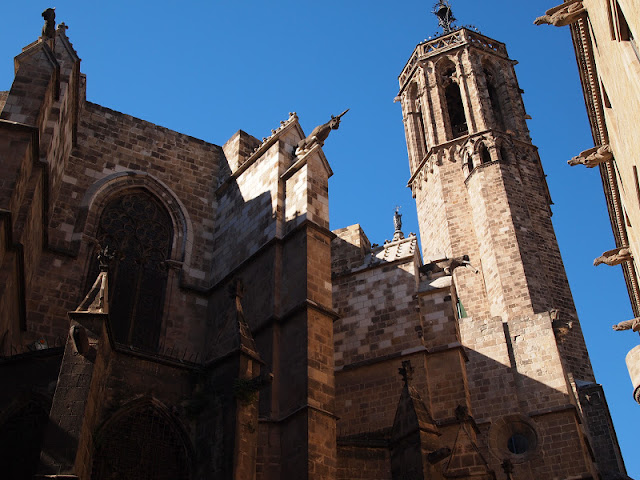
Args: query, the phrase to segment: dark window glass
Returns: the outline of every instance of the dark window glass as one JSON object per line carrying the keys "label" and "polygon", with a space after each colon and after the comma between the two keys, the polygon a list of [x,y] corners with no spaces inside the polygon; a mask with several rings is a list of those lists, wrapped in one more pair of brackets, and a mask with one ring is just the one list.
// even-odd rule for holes
{"label": "dark window glass", "polygon": [[622,10],[618,2],[616,0],[616,12],[618,19],[618,23],[620,38],[621,41],[628,41],[633,40],[633,36],[627,22]]}
{"label": "dark window glass", "polygon": [[521,434],[517,433],[513,435],[508,439],[507,447],[510,452],[514,454],[523,454],[527,451],[529,446],[529,442],[527,438]]}
{"label": "dark window glass", "polygon": [[508,160],[509,158],[506,150],[503,145],[500,149],[500,153],[501,159],[503,162],[508,162]]}
{"label": "dark window glass", "polygon": [[480,153],[481,163],[483,164],[488,163],[492,161],[490,155],[490,154],[487,148],[483,143],[480,147]]}
{"label": "dark window glass", "polygon": [[106,425],[97,437],[93,463],[92,480],[126,479],[131,480],[188,480],[190,476],[188,455],[186,447],[178,428],[168,417],[149,404],[135,409],[118,417]]}
{"label": "dark window glass", "polygon": [[[165,260],[169,259],[173,238],[173,230],[171,220],[166,210],[154,197],[143,191],[136,191],[118,197],[107,204],[99,220],[97,238],[102,247],[108,246],[111,252],[115,252],[115,256],[109,267],[109,286],[110,290],[109,311],[112,331],[116,342],[134,346],[141,349],[154,351],[158,346],[167,279],[167,270]],[[98,260],[94,260],[87,281],[92,283],[98,275]]]}
{"label": "dark window glass", "polygon": [[474,167],[473,164],[473,160],[471,155],[468,155],[466,161],[469,172],[471,172],[472,171]]}

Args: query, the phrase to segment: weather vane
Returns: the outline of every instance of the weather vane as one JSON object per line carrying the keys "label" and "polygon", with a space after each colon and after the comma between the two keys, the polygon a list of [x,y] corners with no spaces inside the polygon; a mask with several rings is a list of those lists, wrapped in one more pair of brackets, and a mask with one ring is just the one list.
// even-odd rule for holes
{"label": "weather vane", "polygon": [[450,4],[449,4],[448,0],[439,0],[437,4],[435,4],[433,12],[438,18],[438,22],[440,27],[442,27],[444,35],[453,31],[453,22],[457,21],[453,15]]}

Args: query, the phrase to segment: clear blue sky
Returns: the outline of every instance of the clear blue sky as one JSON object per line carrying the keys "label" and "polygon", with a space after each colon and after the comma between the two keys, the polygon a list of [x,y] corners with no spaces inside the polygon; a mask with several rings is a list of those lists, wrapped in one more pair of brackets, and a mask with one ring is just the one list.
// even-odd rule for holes
{"label": "clear blue sky", "polygon": [[[416,44],[434,34],[437,28],[431,1],[403,0],[392,2],[354,0],[317,2],[282,0],[267,2],[258,0],[157,2],[122,1],[98,2],[60,0],[53,5],[39,0],[5,2],[2,8],[3,26],[0,30],[0,90],[9,90],[13,75],[13,56],[38,37],[42,24],[41,11],[55,5],[58,21],[69,25],[67,33],[82,60],[81,70],[87,74],[88,100],[221,145],[239,128],[261,139],[295,110],[306,132],[347,108],[351,108],[338,131],[332,133],[324,148],[335,174],[330,183],[331,228],[338,228],[360,222],[372,242],[381,243],[393,235],[393,206],[402,205],[405,233],[417,231],[414,202],[407,187],[408,165],[400,107],[392,101],[398,90],[397,77]],[[453,0],[453,8],[459,24],[473,24],[486,35],[506,43],[511,57],[520,62],[516,69],[528,113],[534,118],[528,122],[534,144],[538,146],[555,205],[553,220],[598,381],[603,383],[630,477],[640,478],[640,457],[633,452],[639,425],[640,405],[635,404],[624,358],[629,349],[638,344],[636,333],[611,331],[611,324],[633,318],[620,267],[592,267],[592,260],[614,245],[597,169],[570,168],[565,161],[593,144],[589,129],[568,27],[533,26],[533,19],[559,0],[503,1]]]}

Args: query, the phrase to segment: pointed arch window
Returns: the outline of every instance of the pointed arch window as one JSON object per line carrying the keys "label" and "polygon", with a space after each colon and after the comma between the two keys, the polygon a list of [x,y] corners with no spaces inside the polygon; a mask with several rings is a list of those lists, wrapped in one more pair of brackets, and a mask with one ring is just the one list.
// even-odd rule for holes
{"label": "pointed arch window", "polygon": [[465,164],[466,163],[469,174],[473,169],[474,168],[472,156],[468,154],[466,156]]}
{"label": "pointed arch window", "polygon": [[494,76],[489,70],[485,68],[484,71],[487,89],[490,102],[494,118],[496,128],[503,131],[505,130],[505,125],[503,107],[501,103]]}
{"label": "pointed arch window", "polygon": [[[166,209],[155,197],[143,190],[135,190],[119,196],[107,203],[99,219],[96,237],[102,247],[108,246],[110,251],[115,252],[115,256],[109,267],[110,296],[109,303],[109,317],[115,341],[149,351],[156,351],[158,343],[163,313],[168,274],[165,260],[169,259],[173,242],[173,228],[171,219]],[[94,259],[86,281],[91,282],[97,277],[99,269],[97,259]]]}
{"label": "pointed arch window", "polygon": [[421,102],[418,93],[418,87],[416,83],[412,83],[409,88],[408,93],[409,108],[408,112],[411,118],[409,119],[411,132],[415,141],[415,148],[414,169],[418,166],[423,159],[426,153],[426,145],[424,119]]}
{"label": "pointed arch window", "polygon": [[[445,96],[451,129],[452,137],[455,138],[468,134],[468,129],[465,112],[459,85],[455,81],[451,81],[445,88]],[[449,72],[449,76],[453,75],[453,71]]]}
{"label": "pointed arch window", "polygon": [[456,68],[452,61],[447,61],[439,67],[440,77],[440,84],[442,88],[441,93],[444,97],[444,101],[446,110],[445,121],[447,125],[449,139],[454,139],[468,134],[468,125],[460,88],[459,84],[455,81],[456,75]]}
{"label": "pointed arch window", "polygon": [[181,430],[169,416],[151,403],[145,403],[118,415],[108,422],[99,432],[95,443],[96,447],[93,458],[92,480],[128,479],[133,480],[189,480],[190,476],[189,450]]}
{"label": "pointed arch window", "polygon": [[488,163],[492,162],[490,154],[485,144],[481,144],[479,148],[479,152],[481,163],[482,164]]}

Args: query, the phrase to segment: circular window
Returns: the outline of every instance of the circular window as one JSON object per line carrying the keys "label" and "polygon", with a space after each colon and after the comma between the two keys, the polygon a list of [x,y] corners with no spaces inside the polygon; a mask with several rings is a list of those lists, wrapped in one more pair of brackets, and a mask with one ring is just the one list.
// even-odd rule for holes
{"label": "circular window", "polygon": [[534,422],[529,418],[523,415],[508,415],[497,420],[493,423],[489,431],[489,443],[492,453],[498,458],[502,460],[507,458],[516,463],[525,461],[535,454],[538,444],[538,437]]}
{"label": "circular window", "polygon": [[524,454],[528,449],[529,442],[526,436],[519,433],[516,433],[509,438],[507,443],[507,447],[510,452],[514,454]]}

